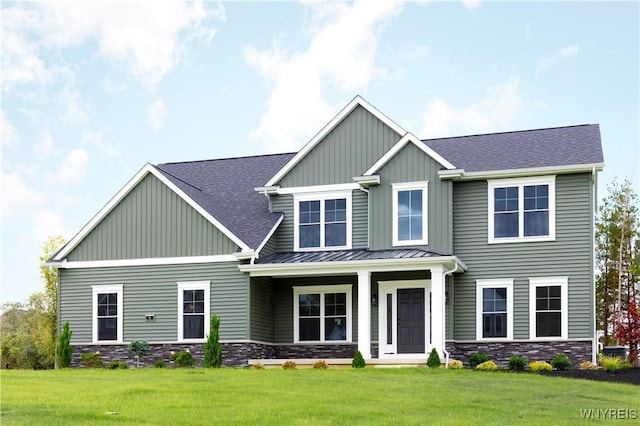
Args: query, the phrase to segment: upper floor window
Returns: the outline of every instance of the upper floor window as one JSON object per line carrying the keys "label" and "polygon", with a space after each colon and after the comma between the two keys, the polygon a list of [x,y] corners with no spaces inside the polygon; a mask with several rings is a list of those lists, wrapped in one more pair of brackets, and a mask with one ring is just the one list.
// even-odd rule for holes
{"label": "upper floor window", "polygon": [[476,284],[477,316],[477,339],[513,339],[513,279],[501,279],[499,280],[477,280]]}
{"label": "upper floor window", "polygon": [[393,192],[392,214],[393,216],[393,246],[405,245],[428,244],[427,235],[427,204],[428,194],[427,190],[428,182],[412,182],[410,183],[398,183],[392,184]]}
{"label": "upper floor window", "polygon": [[539,278],[530,278],[530,338],[564,339],[568,338],[568,277],[541,277]]}
{"label": "upper floor window", "polygon": [[555,239],[555,176],[544,177],[492,180],[488,182],[488,239],[489,243],[528,241],[542,241]]}
{"label": "upper floor window", "polygon": [[92,329],[94,342],[122,342],[123,336],[123,285],[96,285],[92,286],[93,314]]}
{"label": "upper floor window", "polygon": [[342,191],[321,194],[295,194],[294,199],[294,217],[295,227],[294,244],[296,250],[351,248],[351,191]]}
{"label": "upper floor window", "polygon": [[210,281],[198,281],[196,282],[181,282],[177,283],[178,287],[178,341],[202,341],[206,336],[209,325],[210,315],[210,301],[209,297],[210,289]]}

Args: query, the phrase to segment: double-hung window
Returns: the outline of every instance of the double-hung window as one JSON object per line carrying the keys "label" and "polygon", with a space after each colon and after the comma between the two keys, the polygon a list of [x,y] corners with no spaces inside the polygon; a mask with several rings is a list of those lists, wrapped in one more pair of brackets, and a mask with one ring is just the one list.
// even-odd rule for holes
{"label": "double-hung window", "polygon": [[94,285],[92,288],[92,311],[93,309],[92,333],[94,342],[122,342],[123,338],[123,285]]}
{"label": "double-hung window", "polygon": [[210,316],[210,281],[196,281],[194,282],[177,282],[178,292],[178,341],[201,341],[206,338]]}
{"label": "double-hung window", "polygon": [[427,229],[428,225],[427,216],[428,194],[427,190],[428,186],[428,182],[412,182],[408,183],[398,183],[392,184],[393,192],[392,212],[393,220],[392,232],[393,232],[393,246],[412,245],[424,245],[428,244],[427,235]]}
{"label": "double-hung window", "polygon": [[530,338],[559,339],[564,339],[568,338],[568,277],[539,277],[529,279],[530,283]]}
{"label": "double-hung window", "polygon": [[298,194],[294,196],[294,210],[295,232],[294,238],[296,250],[331,249],[348,249],[351,245],[351,191],[345,191],[320,194]]}
{"label": "double-hung window", "polygon": [[351,341],[351,285],[338,285],[334,286],[306,286],[294,287],[294,342],[316,342]]}
{"label": "double-hung window", "polygon": [[497,279],[493,280],[476,280],[476,310],[477,314],[476,323],[476,334],[478,340],[488,340],[513,339],[513,279]]}
{"label": "double-hung window", "polygon": [[555,239],[555,176],[541,177],[493,180],[488,181],[488,222],[489,226],[488,239],[489,243],[528,241],[546,241]]}

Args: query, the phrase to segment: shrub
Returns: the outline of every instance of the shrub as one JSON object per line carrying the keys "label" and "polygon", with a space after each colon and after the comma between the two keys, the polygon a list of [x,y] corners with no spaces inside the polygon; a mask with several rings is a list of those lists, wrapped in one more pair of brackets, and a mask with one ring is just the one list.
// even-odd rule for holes
{"label": "shrub", "polygon": [[288,360],[289,361],[285,361],[282,367],[284,369],[296,369],[297,367],[296,363],[294,361]]}
{"label": "shrub", "polygon": [[103,359],[99,351],[94,353],[83,353],[79,356],[81,356],[81,365],[90,368],[103,368]]}
{"label": "shrub", "polygon": [[551,363],[552,367],[558,370],[566,370],[572,366],[571,362],[567,356],[563,354],[557,354],[552,358]]}
{"label": "shrub", "polygon": [[461,369],[463,368],[463,364],[462,361],[458,360],[450,360],[448,364],[448,368],[451,369]]}
{"label": "shrub", "polygon": [[526,357],[518,356],[513,356],[509,358],[508,363],[507,365],[509,370],[514,371],[523,371],[528,363],[528,359]]}
{"label": "shrub", "polygon": [[469,361],[468,361],[471,368],[475,368],[476,366],[489,360],[487,355],[483,353],[475,353],[470,356]]}
{"label": "shrub", "polygon": [[354,354],[354,357],[352,361],[352,367],[355,368],[363,368],[367,365],[360,351],[356,350]]}
{"label": "shrub", "polygon": [[155,368],[165,368],[165,363],[163,359],[158,358],[158,359],[155,360],[154,365]]}
{"label": "shrub", "polygon": [[319,361],[314,362],[313,367],[315,369],[327,369],[328,367],[326,361],[322,360],[317,360]]}
{"label": "shrub", "polygon": [[612,373],[622,368],[622,358],[617,356],[612,356],[602,355],[598,358],[598,362],[604,370]]}
{"label": "shrub", "polygon": [[59,368],[65,368],[70,367],[72,359],[73,348],[70,344],[70,340],[72,335],[72,332],[69,327],[69,322],[65,322],[62,332],[60,334],[57,346],[56,347],[56,356]]}
{"label": "shrub", "polygon": [[579,366],[581,370],[597,370],[598,366],[590,361],[582,361]]}
{"label": "shrub", "polygon": [[552,367],[549,363],[541,361],[534,361],[529,364],[529,367],[532,372],[548,371],[552,371]]}
{"label": "shrub", "polygon": [[252,369],[262,370],[266,368],[264,366],[262,363],[256,363],[251,366]]}
{"label": "shrub", "polygon": [[171,358],[177,368],[186,367],[191,367],[195,365],[195,360],[189,350],[185,350],[173,353],[172,352]]}
{"label": "shrub", "polygon": [[204,350],[203,366],[209,368],[220,368],[222,365],[222,348],[219,339],[219,332],[220,320],[218,316],[214,314],[211,316],[210,323],[210,330]]}
{"label": "shrub", "polygon": [[440,366],[440,358],[438,353],[436,349],[434,347],[431,351],[429,356],[427,360],[427,366],[430,368],[439,368]]}
{"label": "shrub", "polygon": [[136,357],[137,366],[139,369],[140,361],[140,357],[146,355],[149,350],[149,346],[147,342],[142,340],[131,341],[128,347],[134,353]]}
{"label": "shrub", "polygon": [[130,367],[129,366],[126,362],[118,360],[119,361],[113,360],[108,363],[107,364],[105,368],[114,370],[115,369],[127,369]]}
{"label": "shrub", "polygon": [[474,368],[477,370],[496,370],[499,368],[498,367],[494,362],[489,360],[479,364]]}

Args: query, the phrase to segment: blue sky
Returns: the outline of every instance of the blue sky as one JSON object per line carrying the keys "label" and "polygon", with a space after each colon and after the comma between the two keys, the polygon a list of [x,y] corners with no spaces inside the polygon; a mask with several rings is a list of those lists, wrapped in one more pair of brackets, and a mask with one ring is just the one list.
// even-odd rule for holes
{"label": "blue sky", "polygon": [[600,178],[600,196],[614,177],[631,179],[638,191],[640,152],[639,6],[637,2],[473,2],[245,3],[181,2],[78,2],[2,3],[2,108],[1,117],[2,256],[2,302],[24,300],[29,294],[42,289],[37,262],[47,237],[60,234],[68,240],[145,164],[297,151],[357,93],[415,135],[425,138],[593,123],[601,125],[606,167]]}

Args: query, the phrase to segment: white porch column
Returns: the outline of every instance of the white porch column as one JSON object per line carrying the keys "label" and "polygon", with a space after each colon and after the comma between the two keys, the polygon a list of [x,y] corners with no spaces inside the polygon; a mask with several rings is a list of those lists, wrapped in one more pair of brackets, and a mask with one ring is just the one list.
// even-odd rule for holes
{"label": "white porch column", "polygon": [[431,269],[431,286],[432,304],[431,308],[432,322],[432,347],[436,348],[441,358],[444,359],[445,339],[445,290],[444,269],[442,266],[438,266]]}
{"label": "white porch column", "polygon": [[358,292],[358,349],[361,353],[364,359],[371,359],[371,296],[370,271],[358,271],[358,284],[357,288]]}

